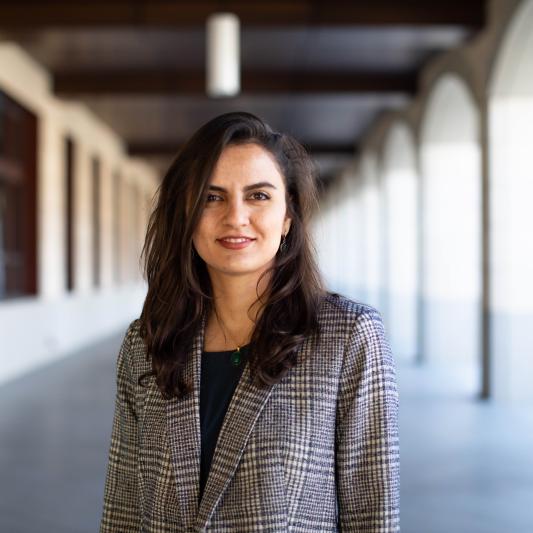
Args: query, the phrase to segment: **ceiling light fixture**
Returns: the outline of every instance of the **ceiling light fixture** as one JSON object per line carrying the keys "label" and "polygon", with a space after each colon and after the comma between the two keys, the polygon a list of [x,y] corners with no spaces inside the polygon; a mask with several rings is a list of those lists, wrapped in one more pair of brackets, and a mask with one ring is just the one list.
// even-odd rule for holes
{"label": "ceiling light fixture", "polygon": [[207,67],[206,90],[209,97],[227,97],[236,96],[240,91],[240,25],[238,17],[231,13],[216,13],[208,17],[206,27],[207,40],[206,47],[206,61]]}

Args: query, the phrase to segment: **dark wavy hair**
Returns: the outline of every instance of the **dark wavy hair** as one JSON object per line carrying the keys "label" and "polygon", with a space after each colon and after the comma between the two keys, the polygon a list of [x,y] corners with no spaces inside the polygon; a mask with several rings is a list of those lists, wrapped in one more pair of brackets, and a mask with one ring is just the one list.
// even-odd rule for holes
{"label": "dark wavy hair", "polygon": [[184,381],[183,372],[192,344],[204,317],[212,310],[213,301],[211,284],[205,263],[194,250],[192,237],[203,211],[210,178],[222,151],[229,145],[255,143],[268,151],[278,164],[286,186],[287,215],[291,218],[291,226],[286,238],[284,250],[278,250],[273,266],[263,274],[271,273],[265,299],[259,299],[261,311],[250,340],[250,363],[251,378],[256,386],[263,387],[279,381],[297,362],[296,351],[306,337],[314,333],[320,335],[317,317],[318,307],[325,291],[317,265],[309,228],[310,217],[317,205],[316,167],[305,149],[290,135],[275,132],[259,118],[247,112],[232,112],[218,116],[201,127],[179,151],[159,186],[155,208],[150,217],[145,241],[142,252],[144,272],[149,287],[140,318],[140,334],[147,346],[147,358],[152,358],[152,370],[138,378],[141,386],[145,377],[155,375],[157,385],[166,399],[186,396],[192,389],[192,384]]}

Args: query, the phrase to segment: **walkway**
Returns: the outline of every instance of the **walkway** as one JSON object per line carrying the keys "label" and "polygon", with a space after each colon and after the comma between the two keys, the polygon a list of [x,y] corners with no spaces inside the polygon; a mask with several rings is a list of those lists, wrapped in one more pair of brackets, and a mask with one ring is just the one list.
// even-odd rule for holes
{"label": "walkway", "polygon": [[[402,532],[410,533],[533,533],[533,409],[511,409],[475,401],[466,393],[459,380],[441,370],[422,369],[401,364],[398,369],[401,407],[400,433],[402,479],[401,509]],[[121,338],[115,337],[0,388],[0,531],[4,533],[94,533],[98,530],[114,402],[114,365]]]}

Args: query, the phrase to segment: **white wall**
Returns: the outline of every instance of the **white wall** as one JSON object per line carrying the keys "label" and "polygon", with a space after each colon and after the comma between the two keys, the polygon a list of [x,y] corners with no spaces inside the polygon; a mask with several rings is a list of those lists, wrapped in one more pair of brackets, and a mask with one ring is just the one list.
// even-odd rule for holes
{"label": "white wall", "polygon": [[[142,197],[151,196],[157,186],[158,177],[154,169],[141,161],[127,158],[122,140],[83,105],[61,101],[52,95],[50,75],[17,45],[5,42],[0,45],[0,89],[37,116],[38,127],[37,180],[37,256],[38,296],[0,302],[0,383],[41,365],[45,364],[121,328],[139,314],[146,288],[138,269],[135,255],[140,249],[140,241],[122,250],[122,265],[128,272],[128,282],[120,285],[113,284],[112,172],[119,170],[125,187],[137,187]],[[75,291],[66,293],[64,154],[64,136],[71,135],[75,143],[75,266]],[[94,289],[92,282],[91,157],[99,156],[101,168],[101,288]],[[123,220],[122,243],[128,242],[133,231],[131,218]],[[146,220],[146,202],[142,201],[143,210],[134,218],[144,231]],[[127,201],[122,216],[132,209],[131,201]]]}
{"label": "white wall", "polygon": [[385,141],[382,169],[383,192],[385,199],[385,254],[386,258],[385,287],[386,298],[385,313],[385,325],[388,331],[393,351],[399,357],[409,360],[415,359],[417,348],[418,262],[418,194],[419,178],[417,170],[417,156],[412,134],[405,123],[398,122],[392,125]]}
{"label": "white wall", "polygon": [[531,206],[533,198],[533,0],[523,1],[516,11],[505,35],[495,61],[489,88],[489,94],[490,214],[491,319],[492,359],[492,383],[495,396],[500,399],[521,401],[533,399],[531,380],[533,373],[533,210]]}
{"label": "white wall", "polygon": [[456,75],[446,74],[438,81],[428,102],[421,130],[420,146],[422,190],[422,255],[425,338],[423,352],[429,359],[478,365],[480,356],[481,292],[481,174],[480,125],[479,112],[464,82]]}
{"label": "white wall", "polygon": [[340,184],[321,202],[319,214],[314,218],[312,227],[317,248],[320,268],[330,288],[356,300],[363,300],[366,296],[366,273],[364,247],[364,207],[363,203],[361,181],[356,169],[349,167],[346,171]]}
{"label": "white wall", "polygon": [[382,184],[380,179],[377,155],[372,152],[367,152],[362,157],[360,169],[363,190],[362,194],[364,245],[364,269],[366,293],[364,297],[366,302],[380,310],[382,309],[384,285],[384,259],[383,255],[384,249],[383,244],[384,228]]}
{"label": "white wall", "polygon": [[338,274],[339,252],[338,235],[339,231],[338,222],[338,190],[334,191],[329,191],[328,196],[324,198],[319,207],[319,210],[312,222],[312,231],[317,250],[317,256],[319,267],[329,290],[338,291]]}
{"label": "white wall", "polygon": [[[391,258],[395,253],[386,243],[392,232],[390,219],[382,216],[392,192],[374,176],[386,167],[385,158],[375,157],[382,151],[393,124],[399,119],[406,122],[414,132],[421,173],[419,205],[425,205],[421,226],[424,261],[420,272],[426,305],[419,308],[419,346],[433,363],[439,358],[447,368],[459,361],[457,378],[468,393],[480,391],[481,359],[490,359],[491,394],[498,399],[530,400],[533,396],[530,377],[533,373],[533,277],[533,240],[530,236],[533,220],[532,197],[533,141],[533,0],[491,0],[487,6],[488,24],[481,32],[458,48],[436,56],[421,70],[418,81],[419,91],[409,105],[375,122],[361,141],[362,155],[358,162],[353,203],[356,223],[360,262],[354,271],[364,299],[380,306],[379,291],[391,287]],[[455,90],[435,93],[435,86],[446,77],[455,79]],[[480,325],[481,299],[484,311],[490,314],[490,320],[482,323],[491,329],[482,332]],[[384,316],[389,316],[390,302],[385,297]],[[473,366],[467,370],[461,363],[467,358]],[[490,336],[490,342],[481,346],[479,341]],[[489,250],[482,248],[488,237]],[[326,218],[330,205],[323,206]]]}

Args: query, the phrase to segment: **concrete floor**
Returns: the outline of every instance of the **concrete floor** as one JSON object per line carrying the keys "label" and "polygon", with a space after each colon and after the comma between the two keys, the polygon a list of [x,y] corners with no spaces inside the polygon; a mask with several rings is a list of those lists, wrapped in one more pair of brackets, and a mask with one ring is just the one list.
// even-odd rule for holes
{"label": "concrete floor", "polygon": [[[458,373],[441,367],[419,368],[402,363],[397,365],[400,396],[401,493],[401,520],[403,533],[533,533],[533,406],[513,408],[475,401],[467,372]],[[121,337],[116,337],[0,387],[0,533],[93,533],[98,531],[114,403],[114,366]]]}

